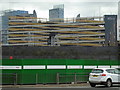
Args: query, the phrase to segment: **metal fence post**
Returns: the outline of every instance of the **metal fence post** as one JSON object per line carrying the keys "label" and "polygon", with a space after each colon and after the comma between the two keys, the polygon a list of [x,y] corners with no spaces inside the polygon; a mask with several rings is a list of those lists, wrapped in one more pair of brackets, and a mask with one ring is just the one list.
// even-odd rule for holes
{"label": "metal fence post", "polygon": [[16,84],[17,86],[17,82],[18,76],[16,72],[16,74]]}
{"label": "metal fence post", "polygon": [[77,77],[75,76],[77,76],[75,72],[74,79],[75,84],[77,84]]}
{"label": "metal fence post", "polygon": [[57,73],[57,78],[56,76],[57,82],[58,85],[59,83],[59,73]]}
{"label": "metal fence post", "polygon": [[38,74],[36,72],[36,85],[38,82]]}
{"label": "metal fence post", "polygon": [[14,78],[15,76],[14,81],[14,85],[17,85],[17,73],[13,74]]}

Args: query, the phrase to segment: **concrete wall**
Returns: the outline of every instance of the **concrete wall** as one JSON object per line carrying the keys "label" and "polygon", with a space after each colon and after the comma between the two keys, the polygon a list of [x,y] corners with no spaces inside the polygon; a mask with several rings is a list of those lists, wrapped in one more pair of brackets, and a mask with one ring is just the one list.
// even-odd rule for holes
{"label": "concrete wall", "polygon": [[83,47],[77,46],[61,47],[36,47],[28,46],[30,47],[26,46],[12,46],[10,47],[2,47],[2,53],[3,59],[7,59],[10,57],[8,56],[13,56],[14,59],[88,59],[105,60],[119,60],[118,58],[119,56],[118,51],[119,53],[119,48],[117,47]]}

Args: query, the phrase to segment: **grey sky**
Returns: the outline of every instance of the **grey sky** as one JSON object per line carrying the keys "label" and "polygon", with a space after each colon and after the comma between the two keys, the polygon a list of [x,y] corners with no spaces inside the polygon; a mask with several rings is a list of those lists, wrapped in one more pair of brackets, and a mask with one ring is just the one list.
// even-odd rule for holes
{"label": "grey sky", "polygon": [[49,8],[50,10],[53,6],[54,5],[60,4],[64,4],[65,8],[65,18],[75,17],[80,13],[82,17],[93,16],[100,16],[98,15],[103,16],[105,14],[117,14],[118,10],[118,4],[117,4],[119,0],[0,0],[0,10],[12,9],[19,10],[28,10],[31,14],[34,9],[35,9],[37,13],[38,17],[45,18],[49,18]]}

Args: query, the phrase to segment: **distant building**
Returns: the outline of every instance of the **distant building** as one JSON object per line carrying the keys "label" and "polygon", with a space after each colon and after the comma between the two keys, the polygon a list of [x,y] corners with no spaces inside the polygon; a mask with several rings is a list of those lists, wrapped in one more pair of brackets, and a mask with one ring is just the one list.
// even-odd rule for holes
{"label": "distant building", "polygon": [[105,15],[104,22],[105,20],[105,45],[108,46],[117,46],[117,15]]}
{"label": "distant building", "polygon": [[118,3],[118,23],[117,27],[118,35],[118,40],[120,40],[120,0]]}
{"label": "distant building", "polygon": [[[2,23],[0,23],[0,45],[1,47],[2,37]],[[2,18],[0,16],[0,22],[2,22]]]}
{"label": "distant building", "polygon": [[76,18],[76,22],[79,22],[80,18],[80,14],[78,14]]}
{"label": "distant building", "polygon": [[64,5],[55,5],[52,10],[51,8],[49,11],[49,20],[52,21],[60,21],[58,22],[64,21]]}
{"label": "distant building", "polygon": [[[34,9],[33,14],[29,14],[28,11],[20,10],[7,10],[5,11],[3,12],[5,13],[1,16],[1,20],[2,24],[1,25],[2,29],[1,27],[2,33],[2,44],[6,45],[9,44],[8,39],[9,41],[9,36],[8,36],[10,32],[9,30],[8,30],[10,26],[13,26],[12,24],[10,25],[10,23],[16,23],[14,22],[21,23],[26,22],[37,23],[37,19],[32,20],[28,19],[30,20],[27,19],[21,20],[19,19],[23,17],[28,17],[26,18],[31,17],[37,17],[36,11]],[[14,19],[16,18],[14,17],[20,17],[18,18]]]}

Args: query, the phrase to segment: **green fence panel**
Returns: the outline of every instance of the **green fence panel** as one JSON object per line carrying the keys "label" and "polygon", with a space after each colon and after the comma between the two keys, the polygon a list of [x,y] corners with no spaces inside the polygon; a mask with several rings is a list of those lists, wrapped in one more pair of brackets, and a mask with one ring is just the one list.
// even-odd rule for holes
{"label": "green fence panel", "polygon": [[[3,61],[2,59],[2,65],[5,66],[20,66],[23,68],[21,69],[3,69],[2,72],[3,74],[7,74],[7,72],[10,75],[6,75],[6,77],[4,76],[3,80],[3,84],[15,84],[13,83],[22,84],[36,84],[43,83],[41,84],[52,83],[66,83],[77,82],[81,82],[88,81],[88,76],[92,69],[86,69],[82,67],[87,66],[94,66],[105,65],[109,66],[120,65],[120,60],[93,60],[75,59],[11,59],[13,60],[8,59],[4,59]],[[45,65],[45,69],[24,69],[23,67],[27,65],[28,66]],[[47,65],[65,65],[66,67],[67,68],[61,69],[47,69]],[[77,69],[71,69],[67,67],[68,65],[73,65],[73,66],[77,65],[81,66],[81,68]],[[18,74],[17,75],[17,82],[16,79],[12,79],[15,78],[16,78],[15,76],[11,76],[10,74]],[[59,73],[59,77],[58,79],[58,75]],[[75,75],[76,73],[76,77]]]}

